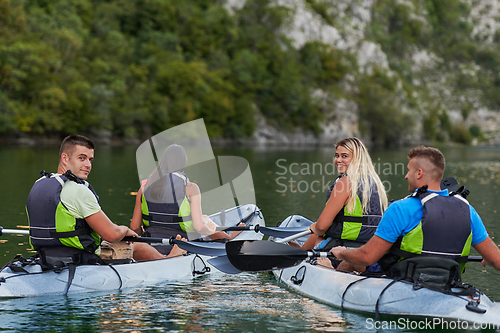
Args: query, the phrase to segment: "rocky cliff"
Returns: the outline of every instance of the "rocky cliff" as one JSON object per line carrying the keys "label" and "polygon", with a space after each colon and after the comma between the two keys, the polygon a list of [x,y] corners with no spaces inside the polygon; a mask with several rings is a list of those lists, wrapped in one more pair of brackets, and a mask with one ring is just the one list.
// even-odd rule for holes
{"label": "rocky cliff", "polygon": [[[329,91],[317,90],[311,92],[321,103],[324,118],[319,137],[297,129],[294,133],[284,132],[267,124],[264,117],[259,117],[255,139],[260,143],[319,144],[330,144],[342,136],[360,136],[369,141],[377,141],[376,128],[370,128],[363,123],[384,114],[384,107],[390,112],[396,112],[403,122],[395,123],[393,127],[404,127],[403,134],[387,139],[395,144],[409,144],[438,141],[452,141],[466,143],[500,144],[500,105],[497,101],[496,90],[489,89],[500,81],[498,74],[497,51],[500,5],[497,0],[477,0],[457,1],[453,8],[438,8],[444,3],[416,0],[375,1],[371,0],[271,0],[269,6],[282,6],[290,9],[290,15],[279,32],[290,39],[294,47],[299,49],[307,42],[316,41],[326,44],[354,58],[355,64],[343,81],[341,92],[333,93]],[[359,93],[371,89],[362,85],[380,73],[394,84],[382,105],[372,112],[364,110],[378,103],[373,99],[379,95],[376,90],[366,95]],[[225,8],[234,13],[244,7],[246,0],[227,0]],[[364,96],[369,96],[368,100],[363,101]]]}

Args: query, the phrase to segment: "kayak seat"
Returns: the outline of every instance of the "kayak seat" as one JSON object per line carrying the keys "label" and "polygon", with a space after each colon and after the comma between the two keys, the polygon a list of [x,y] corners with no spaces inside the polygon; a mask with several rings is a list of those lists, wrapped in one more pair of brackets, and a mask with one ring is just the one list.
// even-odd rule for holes
{"label": "kayak seat", "polygon": [[435,257],[415,257],[402,260],[393,265],[387,272],[388,277],[399,280],[405,280],[414,283],[414,289],[419,289],[424,287],[433,290],[445,292],[449,292],[452,288],[462,284],[460,272],[460,265],[455,261],[450,259]]}
{"label": "kayak seat", "polygon": [[399,281],[407,281],[412,283],[415,290],[425,288],[451,295],[458,296],[468,296],[474,299],[477,298],[476,303],[470,301],[467,308],[472,311],[469,307],[476,309],[479,303],[480,291],[471,285],[461,282],[461,267],[456,261],[449,259],[437,257],[427,257],[423,256],[404,259],[398,262],[388,269],[387,273],[387,277],[393,279],[381,292],[378,298],[375,308],[376,319],[380,319],[379,308],[379,302],[386,290]]}
{"label": "kayak seat", "polygon": [[37,250],[40,257],[39,263],[44,271],[47,270],[61,269],[69,266],[70,265],[88,265],[105,264],[103,260],[98,256],[96,254],[87,252],[79,249],[62,246],[56,246],[52,247],[43,247]]}

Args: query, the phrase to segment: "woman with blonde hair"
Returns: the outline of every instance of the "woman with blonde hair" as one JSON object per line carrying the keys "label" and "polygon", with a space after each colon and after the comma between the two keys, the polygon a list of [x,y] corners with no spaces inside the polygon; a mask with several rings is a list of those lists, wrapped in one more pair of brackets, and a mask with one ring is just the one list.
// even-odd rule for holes
{"label": "woman with blonde hair", "polygon": [[334,182],[327,194],[327,202],[318,220],[310,226],[313,233],[301,248],[305,250],[311,249],[325,238],[332,238],[327,247],[340,245],[353,246],[360,245],[368,241],[374,233],[384,211],[388,205],[388,199],[383,185],[379,177],[376,173],[370,156],[365,146],[358,138],[352,137],[340,140],[336,145],[336,150],[334,162],[340,175]]}

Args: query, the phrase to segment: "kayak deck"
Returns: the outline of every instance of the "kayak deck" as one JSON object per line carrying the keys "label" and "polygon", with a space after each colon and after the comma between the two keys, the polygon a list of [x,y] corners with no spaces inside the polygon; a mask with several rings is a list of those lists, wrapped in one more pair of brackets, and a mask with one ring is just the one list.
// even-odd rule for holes
{"label": "kayak deck", "polygon": [[67,267],[59,271],[51,271],[41,272],[39,264],[28,267],[24,267],[29,273],[17,273],[6,267],[0,274],[0,297],[19,297],[53,295],[62,295],[68,293],[78,293],[82,292],[116,290],[154,284],[164,281],[191,277],[197,275],[194,271],[204,272],[208,266],[212,272],[213,270],[207,262],[207,257],[190,254],[190,255],[158,260],[115,265],[87,265],[77,266],[68,290],[68,282],[70,275],[70,271]]}
{"label": "kayak deck", "polygon": [[[500,326],[500,303],[495,303],[482,293],[478,293],[478,306],[467,306],[473,301],[470,297],[446,294],[425,288],[415,289],[412,283],[404,281],[396,282],[389,286],[394,280],[382,277],[370,277],[338,271],[316,264],[307,259],[297,266],[274,271],[273,272],[279,283],[283,283],[289,288],[297,292],[327,304],[345,309],[367,313],[376,313],[377,303],[378,301],[378,310],[381,315],[412,317],[439,318],[447,320],[462,320],[477,323],[486,323]],[[280,226],[299,227],[306,227],[313,222],[301,216],[292,216],[284,221]]]}
{"label": "kayak deck", "polygon": [[470,300],[466,297],[449,295],[423,288],[417,290],[413,289],[413,284],[405,282],[396,282],[380,296],[383,290],[392,280],[385,278],[367,278],[363,276],[341,272],[305,262],[298,266],[273,272],[280,283],[284,283],[288,288],[324,303],[345,309],[367,313],[375,313],[377,301],[379,301],[379,313],[387,315],[418,317],[426,317],[441,318],[450,320],[457,319],[480,323],[489,323],[500,325],[500,304],[493,302],[485,295],[481,295],[478,308],[487,311],[481,314],[471,311],[466,308]]}
{"label": "kayak deck", "polygon": [[[101,265],[87,265],[77,266],[71,281],[71,274],[68,268],[57,271],[42,271],[38,264],[24,266],[18,265],[20,269],[5,267],[0,271],[0,297],[24,297],[54,295],[61,295],[97,291],[108,291],[152,285],[171,280],[184,279],[189,279],[198,275],[218,273],[217,269],[208,262],[209,256],[194,254],[190,253],[186,255],[158,260],[135,262],[127,264]],[[248,204],[229,209],[225,213],[226,225],[235,225],[241,220],[247,218],[246,225],[256,225],[265,226],[264,218],[258,207],[252,204]],[[242,231],[235,239],[253,239],[258,240],[262,239],[263,235],[254,231]],[[218,218],[219,213],[210,216],[215,222]],[[221,243],[221,247],[225,246]]]}

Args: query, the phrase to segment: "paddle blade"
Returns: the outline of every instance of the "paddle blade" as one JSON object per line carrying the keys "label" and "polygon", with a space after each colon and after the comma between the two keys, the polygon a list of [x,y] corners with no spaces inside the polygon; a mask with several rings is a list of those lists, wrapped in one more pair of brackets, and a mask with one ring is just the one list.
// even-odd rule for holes
{"label": "paddle blade", "polygon": [[256,272],[273,270],[285,268],[297,265],[308,256],[307,252],[287,245],[266,241],[260,241],[245,240],[241,241],[233,241],[226,243],[226,248],[227,256],[232,265],[242,271]]}
{"label": "paddle blade", "polygon": [[220,257],[216,257],[208,259],[207,261],[217,269],[222,272],[224,273],[231,274],[237,274],[242,272],[242,271],[234,267],[228,259],[227,256],[218,256]]}

